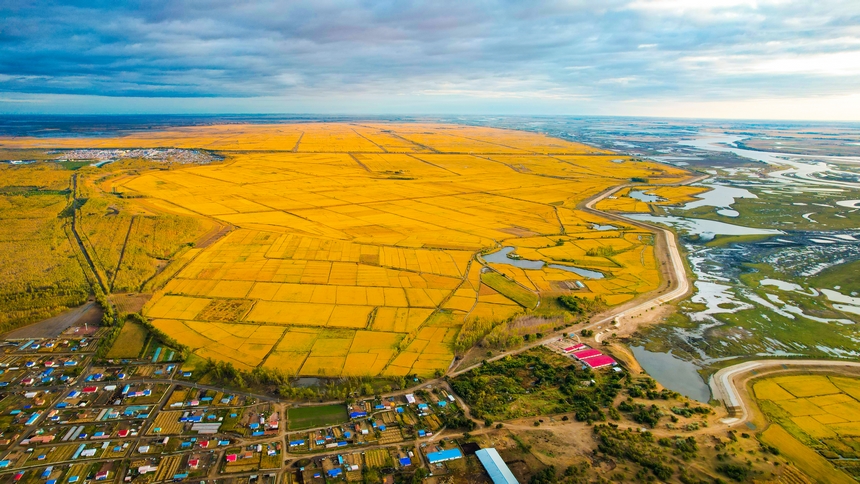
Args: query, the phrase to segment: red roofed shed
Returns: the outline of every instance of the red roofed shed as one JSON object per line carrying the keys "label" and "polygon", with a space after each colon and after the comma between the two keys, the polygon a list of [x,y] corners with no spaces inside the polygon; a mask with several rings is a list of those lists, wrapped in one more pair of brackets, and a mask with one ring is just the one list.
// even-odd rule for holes
{"label": "red roofed shed", "polygon": [[586,350],[577,351],[572,354],[576,359],[583,360],[591,358],[602,355],[600,351],[596,349],[584,349]]}
{"label": "red roofed shed", "polygon": [[564,348],[563,352],[568,353],[575,351],[580,350],[586,347],[586,345],[582,343],[578,343],[568,347]]}
{"label": "red roofed shed", "polygon": [[605,355],[601,355],[599,356],[593,357],[585,360],[585,362],[589,367],[594,368],[598,368],[613,365],[617,363],[612,357]]}

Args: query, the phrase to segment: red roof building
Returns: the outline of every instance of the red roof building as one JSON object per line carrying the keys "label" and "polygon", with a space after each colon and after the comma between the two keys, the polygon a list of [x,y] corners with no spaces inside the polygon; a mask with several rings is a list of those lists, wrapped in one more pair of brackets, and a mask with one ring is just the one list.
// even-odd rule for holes
{"label": "red roof building", "polygon": [[230,454],[226,456],[227,463],[228,462],[236,462],[238,457],[237,454]]}
{"label": "red roof building", "polygon": [[97,387],[95,386],[87,386],[82,389],[82,393],[88,394],[90,393],[94,393],[97,391]]}
{"label": "red roof building", "polygon": [[562,350],[566,353],[569,353],[575,351],[580,350],[586,347],[586,345],[582,343],[578,343],[574,345],[573,346],[567,347]]}
{"label": "red roof building", "polygon": [[590,358],[602,355],[601,351],[594,349],[587,349],[583,350],[577,351],[571,354],[576,358],[580,360],[584,360]]}
{"label": "red roof building", "polygon": [[586,359],[585,362],[589,367],[594,368],[599,368],[607,366],[615,365],[617,363],[612,357],[605,355],[598,356]]}

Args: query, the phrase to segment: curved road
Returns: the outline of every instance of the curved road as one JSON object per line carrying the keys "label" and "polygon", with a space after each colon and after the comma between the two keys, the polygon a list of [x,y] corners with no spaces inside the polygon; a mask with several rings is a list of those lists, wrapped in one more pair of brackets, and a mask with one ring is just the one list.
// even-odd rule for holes
{"label": "curved road", "polygon": [[722,401],[727,411],[736,415],[727,417],[721,420],[724,425],[731,427],[747,422],[750,416],[749,407],[750,403],[743,398],[738,388],[738,377],[749,374],[752,370],[758,372],[780,366],[786,369],[793,366],[798,369],[809,368],[822,368],[847,367],[860,369],[860,362],[856,362],[833,360],[776,359],[775,359],[770,359],[744,362],[721,369],[711,376],[709,383],[714,399]]}
{"label": "curved road", "polygon": [[[620,318],[626,315],[645,310],[685,296],[690,291],[690,284],[682,257],[679,251],[675,234],[669,229],[630,219],[623,216],[594,209],[593,205],[618,191],[632,185],[626,184],[607,189],[582,203],[582,210],[598,216],[653,231],[657,238],[656,259],[660,262],[667,264],[670,276],[668,283],[668,291],[661,293],[657,290],[651,292],[651,296],[640,302],[632,301],[603,313],[596,319],[583,326],[571,326],[530,344],[498,354],[485,361],[495,361],[548,343],[576,329],[592,329],[613,320],[621,324]],[[453,365],[445,375],[454,377],[478,367],[483,363],[478,363],[462,368]],[[687,185],[709,177],[705,175],[691,178],[675,185]],[[602,336],[611,332],[613,328],[608,328],[595,336],[595,341],[599,343]],[[435,383],[440,379],[434,379],[424,383]],[[658,250],[660,245],[664,245],[665,251]],[[665,253],[669,254],[664,260]]]}
{"label": "curved road", "polygon": [[[676,234],[669,229],[630,219],[618,214],[604,212],[593,208],[594,204],[631,185],[621,185],[605,191],[601,193],[584,203],[583,210],[602,217],[647,229],[654,232],[659,239],[657,243],[663,245],[668,256],[669,269],[671,276],[669,283],[670,290],[665,293],[644,301],[615,313],[610,314],[588,325],[589,328],[615,320],[620,326],[622,317],[639,311],[643,311],[683,297],[690,291],[690,284],[681,254],[678,248]],[[607,329],[595,336],[595,341],[599,343],[602,336],[611,331],[611,329]],[[681,184],[690,184],[708,177],[703,176],[693,178]],[[658,249],[656,259],[660,261],[660,253]]]}

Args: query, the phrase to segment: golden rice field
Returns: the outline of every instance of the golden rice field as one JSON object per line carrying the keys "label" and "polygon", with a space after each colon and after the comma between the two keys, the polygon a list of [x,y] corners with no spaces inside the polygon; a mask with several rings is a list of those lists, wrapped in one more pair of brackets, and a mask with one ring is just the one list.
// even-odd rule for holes
{"label": "golden rice field", "polygon": [[[533,307],[539,297],[568,293],[579,279],[586,287],[574,291],[585,297],[603,296],[613,305],[659,287],[659,275],[651,233],[612,222],[576,209],[583,200],[609,188],[643,177],[653,184],[677,183],[690,175],[685,171],[534,133],[476,127],[431,124],[315,123],[307,124],[204,126],[154,131],[107,139],[87,139],[85,148],[169,147],[217,150],[226,158],[223,163],[141,171],[98,181],[103,191],[122,194],[124,203],[105,206],[128,214],[116,230],[133,238],[150,213],[169,214],[162,230],[198,236],[212,227],[233,227],[229,233],[208,246],[178,251],[175,246],[153,247],[148,251],[175,254],[163,272],[124,273],[120,259],[134,254],[117,251],[115,240],[94,252],[118,287],[141,284],[158,289],[143,311],[157,328],[191,348],[198,356],[228,361],[243,369],[261,366],[297,375],[430,375],[449,366],[453,358],[452,343],[466,318],[506,318]],[[600,271],[605,279],[585,279],[561,268],[522,270],[506,264],[490,264],[499,275],[483,278],[479,252],[511,245],[521,257]],[[0,146],[8,148],[81,148],[81,139],[14,139],[0,139]],[[596,231],[594,224],[615,225],[615,231]]]}
{"label": "golden rice field", "polygon": [[791,375],[764,379],[754,383],[753,392],[763,411],[777,425],[772,425],[764,435],[765,441],[774,445],[787,455],[803,470],[813,476],[827,476],[830,482],[851,482],[850,478],[831,464],[841,467],[840,459],[856,459],[860,441],[860,379],[848,377],[819,375]]}

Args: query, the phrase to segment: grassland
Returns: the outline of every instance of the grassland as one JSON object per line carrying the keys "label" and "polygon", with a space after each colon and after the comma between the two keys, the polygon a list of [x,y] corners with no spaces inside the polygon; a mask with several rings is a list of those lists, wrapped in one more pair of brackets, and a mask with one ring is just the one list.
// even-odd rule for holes
{"label": "grassland", "polygon": [[823,482],[853,482],[847,473],[857,476],[860,472],[851,462],[860,456],[860,380],[848,377],[817,375],[790,375],[766,378],[755,382],[753,386],[754,395],[766,416],[775,423],[761,436],[763,441],[776,447],[806,473],[819,479]]}
{"label": "grassland", "polygon": [[339,424],[348,420],[348,416],[344,405],[330,405],[326,406],[298,407],[289,409],[287,415],[290,430],[298,430]]}
{"label": "grassland", "polygon": [[[108,139],[0,139],[4,149],[166,147],[218,150],[225,158],[224,163],[164,167],[111,163],[106,173],[90,167],[77,169],[76,206],[84,246],[106,290],[154,292],[142,311],[157,330],[189,347],[195,358],[223,360],[244,371],[262,367],[290,375],[326,376],[431,375],[450,366],[454,342],[467,319],[503,320],[534,307],[539,300],[573,292],[586,299],[599,296],[616,305],[659,286],[659,273],[650,233],[616,223],[616,230],[598,231],[593,227],[611,222],[576,209],[585,198],[633,179],[648,179],[651,184],[675,183],[689,176],[684,170],[631,158],[538,134],[486,128],[427,124],[319,124],[209,126],[155,131]],[[491,264],[495,274],[483,276],[477,253],[510,244],[520,256],[561,266],[526,271],[506,264]],[[573,266],[600,271],[605,279],[586,279],[564,268]],[[217,230],[220,237],[205,236]]]}
{"label": "grassland", "polygon": [[148,336],[148,332],[145,327],[132,321],[126,321],[123,325],[113,345],[106,355],[107,358],[135,358],[139,356],[143,348]]}
{"label": "grassland", "polygon": [[825,270],[810,280],[810,284],[816,287],[832,288],[839,287],[841,292],[849,294],[853,292],[860,292],[860,280],[857,276],[860,271],[860,261],[856,261],[834,266]]}

